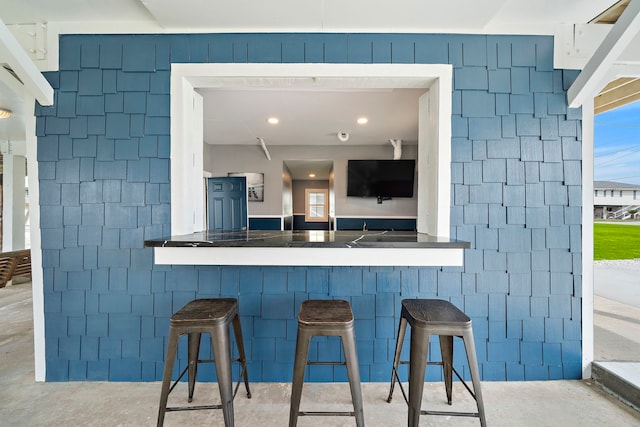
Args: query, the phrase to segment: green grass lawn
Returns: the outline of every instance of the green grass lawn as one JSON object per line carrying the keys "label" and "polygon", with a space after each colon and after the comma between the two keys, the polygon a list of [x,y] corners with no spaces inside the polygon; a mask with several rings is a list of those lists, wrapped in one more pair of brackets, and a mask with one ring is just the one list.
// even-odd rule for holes
{"label": "green grass lawn", "polygon": [[612,224],[594,223],[594,260],[607,260],[630,259],[640,258],[640,226],[619,224]]}

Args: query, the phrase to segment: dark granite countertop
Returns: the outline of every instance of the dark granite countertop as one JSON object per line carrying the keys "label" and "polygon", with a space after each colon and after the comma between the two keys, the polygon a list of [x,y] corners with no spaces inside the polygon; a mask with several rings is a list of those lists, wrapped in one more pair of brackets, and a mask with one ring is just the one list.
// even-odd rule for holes
{"label": "dark granite countertop", "polygon": [[144,242],[145,247],[231,247],[316,248],[409,248],[455,248],[462,249],[470,247],[470,243],[447,238],[443,238],[410,231],[318,231],[314,230],[300,231],[266,231],[251,230],[247,231],[203,231],[190,234],[150,240]]}

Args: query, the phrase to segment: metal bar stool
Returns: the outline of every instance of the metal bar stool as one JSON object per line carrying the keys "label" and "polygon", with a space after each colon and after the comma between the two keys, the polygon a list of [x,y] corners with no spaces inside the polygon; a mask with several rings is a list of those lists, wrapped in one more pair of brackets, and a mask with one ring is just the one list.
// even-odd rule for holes
{"label": "metal bar stool", "polygon": [[[234,426],[233,400],[243,378],[248,398],[251,398],[246,367],[246,360],[238,311],[237,299],[227,298],[220,299],[198,299],[191,301],[173,315],[170,320],[169,340],[163,378],[157,425],[162,427],[164,420],[165,412],[191,410],[214,409],[222,409],[226,427]],[[168,396],[188,370],[188,402],[192,402],[194,391],[198,363],[211,363],[215,362],[217,377],[221,400],[221,405],[207,405],[172,407],[167,407]],[[188,364],[171,386],[171,378],[178,345],[178,336],[188,334]],[[201,333],[210,333],[214,360],[198,360]],[[230,352],[229,324],[232,323],[239,355],[237,359],[231,359]],[[231,361],[240,363],[241,367],[240,376],[234,390],[232,385],[231,366]]]}
{"label": "metal bar stool", "polygon": [[[298,318],[298,327],[291,398],[289,426],[293,427],[297,425],[298,416],[310,415],[317,416],[355,416],[357,427],[364,427],[364,419],[359,370],[355,342],[353,313],[348,302],[343,300],[308,300],[302,302]],[[346,365],[349,381],[354,412],[311,412],[299,411],[302,390],[305,372],[307,364]],[[345,356],[345,362],[318,362],[308,361],[309,344],[312,336],[340,336]]]}
{"label": "metal bar stool", "polygon": [[[396,380],[409,407],[408,416],[408,426],[417,427],[420,415],[444,415],[478,417],[482,426],[486,427],[486,422],[473,336],[471,319],[449,301],[434,299],[403,299],[402,308],[395,354],[391,377],[390,391],[387,401],[391,402]],[[452,405],[452,374],[454,373],[476,401],[478,412],[450,412],[421,410],[426,364],[435,364],[443,367],[447,404]],[[473,385],[472,391],[452,365],[453,357],[453,336],[462,337],[465,347]],[[428,362],[427,359],[430,336],[439,334],[442,362]],[[408,321],[411,326],[410,362],[400,361],[400,355]],[[397,369],[399,364],[409,364],[409,394],[408,399],[400,380]]]}

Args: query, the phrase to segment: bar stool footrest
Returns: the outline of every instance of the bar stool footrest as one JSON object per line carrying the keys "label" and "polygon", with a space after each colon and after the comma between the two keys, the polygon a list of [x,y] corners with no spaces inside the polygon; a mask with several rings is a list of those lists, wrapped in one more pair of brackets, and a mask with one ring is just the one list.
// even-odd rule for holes
{"label": "bar stool footrest", "polygon": [[[199,406],[191,406],[166,408],[164,412],[170,412],[190,410],[220,409],[222,409],[222,405],[201,405]],[[237,382],[236,382],[233,393],[232,399],[234,400],[242,381],[245,377],[246,373],[246,369],[241,363],[241,359],[237,358],[231,361],[240,363],[242,368]],[[167,395],[170,395],[174,389],[188,370],[189,366],[187,365],[183,370],[175,381],[171,386]],[[215,363],[215,360],[211,359],[204,360],[197,360],[197,363]],[[249,391],[247,394],[247,398],[251,399],[251,394]]]}
{"label": "bar stool footrest", "polygon": [[182,411],[199,410],[211,410],[222,409],[222,405],[219,404],[215,405],[200,405],[194,406],[172,407],[167,407],[164,412],[178,412]]}
{"label": "bar stool footrest", "polygon": [[307,361],[307,365],[346,365],[346,362],[342,362],[322,361]]}
{"label": "bar stool footrest", "polygon": [[[407,404],[409,404],[408,397],[405,391],[399,376],[397,369],[392,368],[392,373],[395,381],[397,381],[401,391],[404,399]],[[455,368],[452,367],[452,371],[460,381],[472,397],[473,399],[477,401],[476,395],[466,382],[460,375]],[[432,361],[428,361],[426,365],[443,365],[443,362]],[[387,403],[390,403],[392,400],[392,395],[389,395],[387,399]],[[400,361],[399,364],[409,364],[409,361]],[[451,415],[455,413],[447,412],[445,414]],[[480,416],[478,415],[466,415],[469,416]],[[433,415],[437,415],[439,414],[431,413]],[[447,403],[451,404],[450,402]]]}
{"label": "bar stool footrest", "polygon": [[302,411],[298,412],[299,417],[300,416],[354,416],[355,418],[355,412],[343,411],[339,412],[321,411],[323,412],[313,411]]}
{"label": "bar stool footrest", "polygon": [[446,416],[459,416],[472,417],[479,418],[479,413],[469,412],[459,412],[443,411],[421,410],[421,415],[425,415]]}

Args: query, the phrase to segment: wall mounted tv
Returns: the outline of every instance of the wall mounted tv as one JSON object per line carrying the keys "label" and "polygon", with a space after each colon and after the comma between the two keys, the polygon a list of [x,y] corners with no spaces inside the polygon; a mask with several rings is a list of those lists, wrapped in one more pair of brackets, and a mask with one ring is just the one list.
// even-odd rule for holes
{"label": "wall mounted tv", "polygon": [[411,159],[401,160],[348,160],[347,173],[347,196],[360,197],[377,197],[379,203],[383,200],[395,197],[413,197],[413,193],[415,170],[415,160]]}

